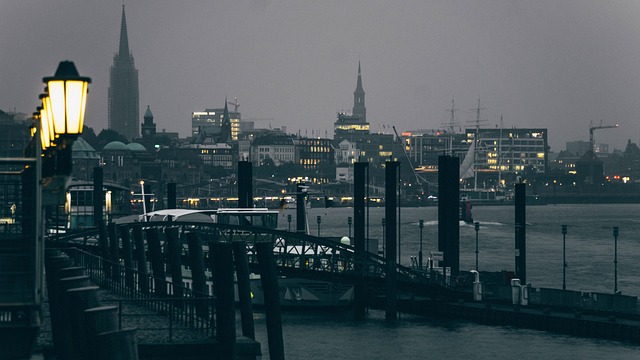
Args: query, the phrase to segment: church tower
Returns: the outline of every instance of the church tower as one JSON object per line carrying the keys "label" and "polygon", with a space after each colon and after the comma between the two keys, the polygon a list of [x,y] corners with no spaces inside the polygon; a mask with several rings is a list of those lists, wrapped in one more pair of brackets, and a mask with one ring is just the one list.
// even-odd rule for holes
{"label": "church tower", "polygon": [[124,3],[122,9],[121,30],[120,34],[119,51],[114,57],[114,62],[110,69],[110,81],[108,93],[108,126],[110,130],[116,131],[130,140],[139,137],[139,103],[138,70],[135,68],[134,59],[129,50],[125,11]]}
{"label": "church tower", "polygon": [[141,124],[142,135],[141,133],[143,139],[144,138],[154,137],[156,133],[156,125],[153,121],[154,117],[148,105],[147,108],[143,117],[144,121],[142,125]]}
{"label": "church tower", "polygon": [[365,93],[363,89],[362,84],[361,72],[360,61],[358,65],[357,86],[354,92],[354,103],[352,115],[360,118],[362,122],[366,122]]}

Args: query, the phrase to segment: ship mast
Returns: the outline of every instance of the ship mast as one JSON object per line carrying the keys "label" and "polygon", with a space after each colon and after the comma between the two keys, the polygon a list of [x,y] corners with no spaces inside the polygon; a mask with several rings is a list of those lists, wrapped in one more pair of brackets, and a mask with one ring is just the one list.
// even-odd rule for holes
{"label": "ship mast", "polygon": [[450,120],[448,124],[449,134],[449,147],[447,153],[447,155],[453,156],[453,144],[455,131],[455,127],[460,124],[456,121],[455,115],[455,111],[459,110],[455,107],[454,99],[452,99],[451,104],[451,108],[445,110],[449,112],[450,112]]}
{"label": "ship mast", "polygon": [[470,121],[470,123],[474,124],[475,128],[475,132],[473,141],[475,145],[475,150],[473,156],[473,161],[474,183],[474,190],[477,190],[477,183],[478,179],[477,176],[478,164],[478,160],[477,156],[479,143],[479,131],[480,125],[489,121],[486,119],[481,119],[480,111],[485,109],[480,106],[480,99],[478,99],[478,104],[476,108],[472,109],[476,111],[476,117],[475,121]]}

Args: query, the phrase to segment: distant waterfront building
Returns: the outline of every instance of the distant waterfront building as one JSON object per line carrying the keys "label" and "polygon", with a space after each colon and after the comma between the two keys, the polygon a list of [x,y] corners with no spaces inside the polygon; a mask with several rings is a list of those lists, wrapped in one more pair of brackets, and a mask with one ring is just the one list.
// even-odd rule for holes
{"label": "distant waterfront building", "polygon": [[273,133],[256,138],[251,144],[251,148],[250,152],[251,160],[255,166],[261,166],[265,159],[271,159],[276,167],[286,163],[294,163],[296,160],[295,154],[296,156],[294,141],[291,136],[278,133]]}
{"label": "distant waterfront building", "polygon": [[240,112],[234,111],[229,111],[225,100],[225,108],[206,109],[206,111],[192,112],[192,135],[194,139],[200,139],[213,138],[218,140],[222,137],[226,136],[226,132],[230,132],[230,140],[238,140],[238,135],[240,131],[241,116]]}
{"label": "distant waterfront building", "polygon": [[[503,129],[495,128],[485,129],[479,128],[477,138],[475,164],[478,173],[510,175],[520,174],[526,170],[545,175],[547,171],[547,155],[549,150],[546,128],[519,128]],[[469,144],[476,138],[476,128],[466,129],[467,140]]]}
{"label": "distant waterfront building", "polygon": [[129,50],[124,4],[122,8],[121,30],[120,34],[119,51],[114,57],[114,62],[110,69],[110,82],[108,92],[108,128],[117,132],[124,136],[130,141],[139,136],[139,101],[138,70],[135,68],[134,59]]}

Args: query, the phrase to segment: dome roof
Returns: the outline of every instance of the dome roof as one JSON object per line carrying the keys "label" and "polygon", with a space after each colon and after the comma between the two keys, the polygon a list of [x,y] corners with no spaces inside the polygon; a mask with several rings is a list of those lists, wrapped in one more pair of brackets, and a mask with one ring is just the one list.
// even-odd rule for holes
{"label": "dome roof", "polygon": [[147,150],[142,144],[133,142],[126,145],[129,150],[137,152],[146,152]]}
{"label": "dome roof", "polygon": [[103,146],[103,151],[105,150],[118,151],[125,151],[130,150],[123,142],[117,141],[113,141]]}
{"label": "dome roof", "polygon": [[72,155],[74,159],[98,159],[99,157],[95,149],[90,145],[81,137],[80,137],[75,140],[72,146]]}

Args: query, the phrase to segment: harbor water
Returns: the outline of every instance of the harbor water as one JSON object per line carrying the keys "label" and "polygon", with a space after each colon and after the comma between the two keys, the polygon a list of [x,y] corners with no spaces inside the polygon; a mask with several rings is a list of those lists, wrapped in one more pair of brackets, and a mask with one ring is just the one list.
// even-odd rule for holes
{"label": "harbor water", "polygon": [[[403,314],[395,324],[388,324],[384,318],[384,312],[371,310],[363,321],[354,321],[350,312],[325,312],[321,313],[287,312],[283,313],[283,330],[286,357],[290,359],[450,359],[455,358],[490,359],[625,359],[640,358],[640,345],[604,340],[573,337],[554,333],[500,326],[487,326],[464,321],[435,319]],[[527,207],[527,281],[534,287],[562,288],[563,237],[560,225],[567,225],[566,244],[566,282],[568,290],[614,293],[614,246],[613,226],[618,226],[617,249],[618,290],[627,295],[640,296],[640,205],[620,204],[602,205],[552,205]],[[480,271],[513,271],[515,261],[514,206],[478,206],[473,208],[473,219],[481,224],[478,234],[479,266]],[[419,220],[423,220],[422,245],[425,264],[431,250],[437,250],[437,207],[402,208],[400,212],[399,240],[401,264],[410,267],[412,257],[418,256],[420,245]],[[348,217],[353,216],[353,208],[308,209],[310,234],[318,235],[318,215],[321,236],[334,237],[349,236]],[[475,267],[476,233],[473,224],[460,224],[460,268],[469,271]],[[379,249],[382,250],[384,208],[369,208],[369,238],[379,239]],[[263,359],[269,359],[266,329],[264,315],[256,312],[256,339],[262,343]],[[283,210],[279,219],[279,229],[288,230],[287,214],[292,216],[291,228],[295,229],[295,210]]]}

